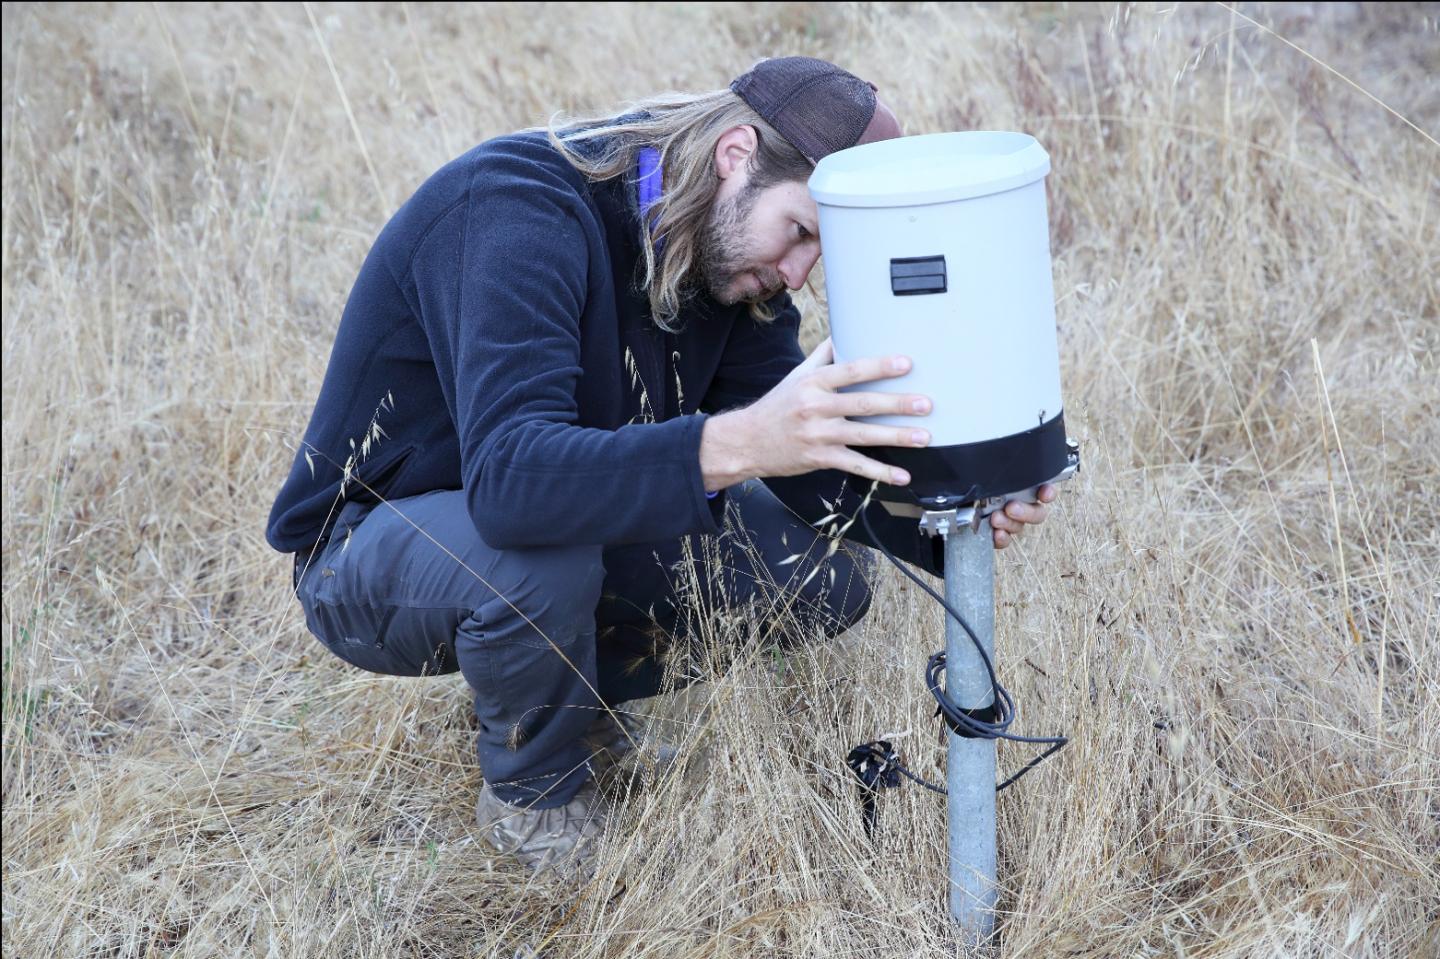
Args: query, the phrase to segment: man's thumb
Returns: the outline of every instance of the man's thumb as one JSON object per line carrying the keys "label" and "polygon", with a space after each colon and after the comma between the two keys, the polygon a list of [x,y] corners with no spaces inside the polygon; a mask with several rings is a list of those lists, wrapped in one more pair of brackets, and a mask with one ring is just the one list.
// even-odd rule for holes
{"label": "man's thumb", "polygon": [[816,346],[797,369],[807,372],[833,363],[834,355],[832,338],[828,337]]}

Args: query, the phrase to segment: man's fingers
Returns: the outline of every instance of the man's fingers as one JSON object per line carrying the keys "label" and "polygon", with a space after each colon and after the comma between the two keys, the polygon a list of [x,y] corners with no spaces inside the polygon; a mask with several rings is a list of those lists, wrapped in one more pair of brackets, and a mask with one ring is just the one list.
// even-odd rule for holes
{"label": "man's fingers", "polygon": [[835,415],[847,417],[859,417],[881,415],[923,415],[930,412],[932,404],[928,397],[912,394],[855,391],[835,394],[834,403]]}
{"label": "man's fingers", "polygon": [[1043,522],[1047,513],[1047,507],[1042,503],[1027,503],[1020,501],[1013,501],[1005,505],[1003,513],[1010,519],[1023,524],[1037,524]]}
{"label": "man's fingers", "polygon": [[835,390],[843,387],[876,380],[901,376],[908,372],[911,367],[909,357],[898,356],[864,358],[830,365],[819,370],[816,375],[819,382],[828,389]]}
{"label": "man's fingers", "polygon": [[1058,494],[1058,488],[1053,484],[1044,484],[1037,490],[1037,497],[1041,503],[1049,503],[1053,501]]}
{"label": "man's fingers", "polygon": [[830,464],[832,468],[840,469],[866,479],[877,480],[894,485],[907,485],[910,479],[909,474],[897,467],[893,467],[864,456],[851,450],[841,450]]}
{"label": "man's fingers", "polygon": [[919,448],[928,446],[931,436],[927,430],[916,428],[901,428],[855,423],[850,423],[846,427],[841,440],[846,446],[886,446],[912,448]]}
{"label": "man's fingers", "polygon": [[993,532],[993,541],[995,549],[1004,549],[1011,541],[1011,534],[1003,529],[996,528]]}
{"label": "man's fingers", "polygon": [[1044,521],[1047,510],[1044,504],[1012,501],[1001,510],[990,514],[989,519],[993,529],[1009,533],[1011,538],[1021,533],[1026,525],[1040,524]]}

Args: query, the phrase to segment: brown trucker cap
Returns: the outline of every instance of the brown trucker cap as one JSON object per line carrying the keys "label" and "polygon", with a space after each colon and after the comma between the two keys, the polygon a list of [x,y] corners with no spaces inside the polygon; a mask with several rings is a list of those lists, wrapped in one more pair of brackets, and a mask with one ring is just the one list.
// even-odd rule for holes
{"label": "brown trucker cap", "polygon": [[902,136],[895,115],[877,99],[875,86],[830,63],[811,57],[795,56],[761,60],[730,84],[730,88],[813,163],[832,153],[858,145]]}

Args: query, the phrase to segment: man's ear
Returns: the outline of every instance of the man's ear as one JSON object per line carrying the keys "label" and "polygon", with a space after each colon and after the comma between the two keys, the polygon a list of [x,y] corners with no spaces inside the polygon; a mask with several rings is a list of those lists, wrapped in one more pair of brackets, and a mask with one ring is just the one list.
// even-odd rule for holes
{"label": "man's ear", "polygon": [[715,170],[718,177],[723,180],[728,179],[737,172],[745,168],[748,160],[758,146],[758,137],[754,128],[749,125],[740,125],[725,131],[718,139],[715,150]]}

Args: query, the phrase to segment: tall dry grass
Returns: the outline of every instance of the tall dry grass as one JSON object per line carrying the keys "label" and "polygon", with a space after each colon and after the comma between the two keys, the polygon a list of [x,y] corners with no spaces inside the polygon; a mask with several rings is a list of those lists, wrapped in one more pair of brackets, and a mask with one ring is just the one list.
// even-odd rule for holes
{"label": "tall dry grass", "polygon": [[[998,557],[1000,662],[1029,732],[1069,731],[1072,745],[1000,799],[1003,956],[1432,957],[1440,953],[1440,382],[1439,37],[1436,6],[955,6],[696,6],[4,6],[3,19],[3,940],[6,956],[506,956],[531,945],[552,956],[955,955],[942,892],[943,799],[913,787],[883,797],[881,834],[867,845],[842,757],[851,744],[892,731],[919,772],[939,776],[944,750],[919,674],[943,630],[936,608],[888,570],[870,617],[841,641],[784,659],[749,654],[719,682],[656,709],[690,756],[687,772],[630,801],[613,830],[600,883],[575,900],[548,895],[477,845],[471,807],[478,784],[464,682],[379,679],[344,668],[308,636],[261,528],[318,385],[345,294],[372,237],[410,190],[443,161],[486,136],[664,88],[713,88],[766,53],[826,55],[875,80],[914,132],[1000,127],[1033,132],[1051,152],[1055,272],[1068,420],[1086,463],[1047,525]],[[1006,362],[1004,331],[976,342],[977,362]],[[824,324],[812,301],[809,343]],[[1002,746],[1003,769],[1026,756]]]}

